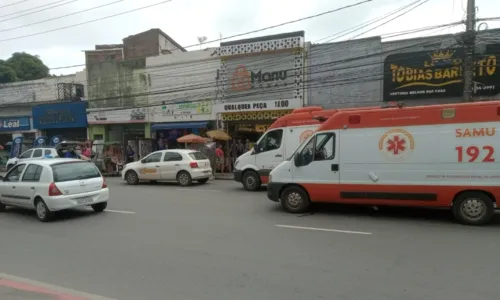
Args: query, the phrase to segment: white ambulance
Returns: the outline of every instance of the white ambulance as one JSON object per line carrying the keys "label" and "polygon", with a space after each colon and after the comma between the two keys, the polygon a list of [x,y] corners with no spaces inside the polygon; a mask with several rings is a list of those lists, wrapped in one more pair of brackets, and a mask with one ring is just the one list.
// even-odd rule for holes
{"label": "white ambulance", "polygon": [[293,112],[278,119],[270,126],[268,130],[256,143],[254,148],[240,156],[235,163],[234,180],[243,184],[244,188],[249,191],[255,191],[259,189],[262,184],[267,184],[269,174],[272,169],[281,163],[284,159],[292,154],[294,150],[316,130],[322,122],[338,110],[324,110],[320,107],[306,107],[295,109]]}
{"label": "white ambulance", "polygon": [[324,202],[378,206],[438,207],[451,208],[456,219],[465,224],[474,225],[485,224],[491,219],[500,200],[500,158],[495,150],[500,150],[500,137],[497,130],[500,126],[500,101],[482,102],[401,108],[397,107],[355,111],[340,111],[331,116],[312,136],[297,149],[296,153],[270,172],[267,197],[273,201],[280,202],[284,209],[293,213],[305,212],[311,203]]}

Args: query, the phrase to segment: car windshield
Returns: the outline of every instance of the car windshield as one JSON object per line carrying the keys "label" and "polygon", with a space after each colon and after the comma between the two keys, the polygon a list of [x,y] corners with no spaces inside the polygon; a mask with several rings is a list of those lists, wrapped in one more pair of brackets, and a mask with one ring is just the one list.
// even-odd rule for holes
{"label": "car windshield", "polygon": [[191,152],[193,153],[189,153],[189,155],[192,159],[197,160],[205,160],[209,158],[207,158],[200,152]]}
{"label": "car windshield", "polygon": [[286,160],[286,161],[290,161],[298,150],[299,149],[301,149],[304,144],[310,139],[308,138],[303,141],[302,142],[294,151]]}
{"label": "car windshield", "polygon": [[100,177],[101,175],[96,167],[93,163],[87,162],[72,162],[70,163],[64,163],[53,165],[51,166],[53,171],[54,182],[61,182],[68,181],[85,179],[94,178]]}

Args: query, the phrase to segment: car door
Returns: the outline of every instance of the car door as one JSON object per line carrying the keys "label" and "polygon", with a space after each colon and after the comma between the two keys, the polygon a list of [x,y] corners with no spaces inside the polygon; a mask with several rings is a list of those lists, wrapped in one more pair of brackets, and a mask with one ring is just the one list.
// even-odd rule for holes
{"label": "car door", "polygon": [[175,180],[176,178],[177,173],[180,169],[183,158],[182,157],[179,153],[166,151],[162,162],[160,165],[160,169],[161,177],[162,180]]}
{"label": "car door", "polygon": [[28,208],[32,208],[33,198],[35,194],[36,190],[39,185],[40,178],[43,168],[42,166],[32,163],[27,165],[22,175],[22,177],[17,187],[17,192],[19,201],[18,202],[19,206]]}
{"label": "car door", "polygon": [[254,154],[256,158],[256,167],[260,170],[261,176],[268,176],[271,170],[275,168],[279,164],[283,161],[284,148],[285,144],[283,141],[283,129],[278,129],[276,130],[268,131],[254,148]]}
{"label": "car door", "polygon": [[139,169],[139,178],[142,180],[157,180],[161,179],[160,170],[160,162],[162,161],[163,153],[164,152],[155,152],[141,160],[142,164]]}
{"label": "car door", "polygon": [[327,132],[317,134],[311,138],[303,148],[296,155],[301,155],[301,166],[294,165],[292,173],[293,181],[305,186],[316,187],[307,189],[311,198],[315,201],[332,201],[338,193],[334,193],[337,189],[340,179],[338,149],[338,134],[335,132]]}
{"label": "car door", "polygon": [[4,204],[19,206],[22,201],[23,200],[19,199],[20,195],[18,193],[19,182],[22,174],[27,164],[18,164],[9,171],[3,179],[0,185],[0,196]]}

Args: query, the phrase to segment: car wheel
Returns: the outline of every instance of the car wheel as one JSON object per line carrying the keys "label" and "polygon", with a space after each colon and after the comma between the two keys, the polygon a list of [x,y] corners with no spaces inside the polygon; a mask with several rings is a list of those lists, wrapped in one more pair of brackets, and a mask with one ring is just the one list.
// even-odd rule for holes
{"label": "car wheel", "polygon": [[207,183],[209,179],[210,178],[205,178],[197,180],[199,182],[197,183],[203,184]]}
{"label": "car wheel", "polygon": [[16,165],[12,164],[8,164],[7,167],[7,171],[8,171]]}
{"label": "car wheel", "polygon": [[486,193],[480,192],[466,192],[459,195],[455,200],[452,208],[453,214],[456,219],[463,224],[468,225],[483,225],[489,222],[492,218],[494,214],[494,201]]}
{"label": "car wheel", "polygon": [[6,210],[6,205],[0,202],[0,212],[5,212]]}
{"label": "car wheel", "polygon": [[139,178],[136,172],[131,170],[129,172],[128,170],[125,176],[125,177],[127,184],[131,185],[135,185],[138,184],[139,180]]}
{"label": "car wheel", "polygon": [[35,204],[36,214],[38,219],[43,222],[47,222],[51,220],[53,216],[53,212],[51,212],[45,203],[42,199],[38,199]]}
{"label": "car wheel", "polygon": [[287,211],[291,213],[302,213],[306,211],[309,207],[311,203],[309,198],[306,192],[302,188],[295,186],[286,187],[282,192],[280,196],[280,202],[283,208]]}
{"label": "car wheel", "polygon": [[260,178],[256,172],[252,171],[246,171],[243,176],[243,180],[242,181],[244,188],[248,191],[256,191],[260,189],[261,185],[261,183]]}
{"label": "car wheel", "polygon": [[107,202],[101,202],[103,203],[99,203],[92,205],[91,204],[92,209],[96,212],[100,212],[104,211],[107,207]]}
{"label": "car wheel", "polygon": [[182,186],[187,186],[191,185],[192,181],[191,175],[187,172],[186,171],[182,171],[178,173],[177,178],[178,183]]}

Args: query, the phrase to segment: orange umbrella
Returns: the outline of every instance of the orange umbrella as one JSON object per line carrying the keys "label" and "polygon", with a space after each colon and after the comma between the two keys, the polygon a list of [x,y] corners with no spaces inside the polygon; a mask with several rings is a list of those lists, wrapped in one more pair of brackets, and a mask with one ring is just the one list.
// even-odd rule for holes
{"label": "orange umbrella", "polygon": [[177,139],[177,142],[182,143],[192,143],[199,144],[207,142],[205,140],[205,139],[197,135],[193,134],[188,134]]}

